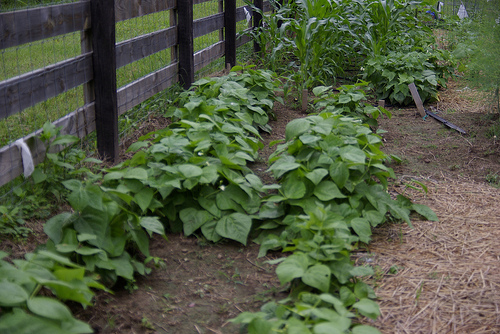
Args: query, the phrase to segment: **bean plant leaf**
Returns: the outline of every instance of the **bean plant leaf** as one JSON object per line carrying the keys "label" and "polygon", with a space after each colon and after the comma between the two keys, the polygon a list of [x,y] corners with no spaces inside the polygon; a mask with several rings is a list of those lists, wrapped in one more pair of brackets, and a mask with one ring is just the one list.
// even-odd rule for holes
{"label": "bean plant leaf", "polygon": [[316,185],[327,175],[328,175],[328,171],[326,169],[322,168],[318,168],[306,174],[306,177],[310,180]]}
{"label": "bean plant leaf", "polygon": [[63,230],[66,226],[71,224],[72,220],[73,214],[69,212],[65,212],[53,217],[46,222],[44,226],[44,231],[55,244],[58,244],[62,239],[63,234]]}
{"label": "bean plant leaf", "polygon": [[46,297],[32,297],[27,302],[27,306],[30,311],[35,314],[43,317],[56,320],[60,320],[71,319],[72,315],[68,307],[61,302],[55,299]]}
{"label": "bean plant leaf", "polygon": [[323,292],[328,292],[330,287],[331,279],[331,272],[329,268],[325,265],[317,264],[307,269],[307,270],[302,277],[302,281],[306,284],[319,290]]}
{"label": "bean plant leaf", "polygon": [[158,217],[142,217],[139,222],[142,227],[148,231],[148,233],[156,233],[160,235],[164,235],[165,233],[163,225],[159,219]]}
{"label": "bean plant leaf", "polygon": [[337,185],[339,188],[343,188],[345,184],[349,177],[349,170],[347,164],[341,161],[337,161],[333,163],[332,163],[329,170],[330,175],[332,179]]}
{"label": "bean plant leaf", "polygon": [[283,194],[286,197],[290,199],[301,199],[305,196],[306,192],[306,185],[304,184],[304,180],[294,174],[289,174],[282,186]]}
{"label": "bean plant leaf", "polygon": [[19,285],[11,282],[5,281],[0,281],[0,306],[5,306],[7,307],[19,305],[27,300],[29,296],[25,289]]}
{"label": "bean plant leaf", "polygon": [[68,332],[66,329],[61,328],[61,323],[57,321],[46,319],[33,315],[25,313],[21,308],[14,308],[13,311],[2,316],[0,323],[0,333],[7,333],[30,334],[34,333],[41,334],[57,334],[80,333],[91,333],[93,332],[90,326],[86,325],[86,330]]}
{"label": "bean plant leaf", "polygon": [[343,194],[341,192],[337,186],[334,182],[325,180],[316,186],[314,193],[315,196],[322,201],[328,201],[337,198],[345,198],[347,197]]}
{"label": "bean plant leaf", "polygon": [[238,213],[234,213],[227,216],[222,217],[217,223],[216,227],[216,231],[220,236],[237,241],[245,245],[252,225],[252,219],[248,216],[244,214]]}
{"label": "bean plant leaf", "polygon": [[364,152],[360,149],[356,147],[352,146],[343,146],[339,151],[340,155],[343,159],[344,161],[359,164],[364,164],[366,159],[366,156]]}
{"label": "bean plant leaf", "polygon": [[287,141],[296,137],[297,137],[306,132],[310,129],[310,124],[308,120],[303,118],[298,118],[300,119],[295,119],[289,122],[286,127],[285,132],[285,140]]}
{"label": "bean plant leaf", "polygon": [[371,228],[370,224],[368,220],[363,218],[353,218],[355,219],[351,220],[351,225],[353,229],[359,237],[361,241],[365,243],[369,243],[372,232],[371,233]]}
{"label": "bean plant leaf", "polygon": [[309,261],[307,255],[300,253],[296,253],[291,255],[282,262],[276,269],[276,273],[282,285],[291,281],[295,278],[299,278],[303,276],[307,269],[309,264]]}
{"label": "bean plant leaf", "polygon": [[424,217],[428,220],[433,221],[439,221],[439,219],[434,211],[428,207],[428,206],[415,203],[412,204],[412,209]]}
{"label": "bean plant leaf", "polygon": [[147,210],[154,196],[154,190],[148,187],[145,187],[133,197],[141,209],[143,213]]}
{"label": "bean plant leaf", "polygon": [[341,334],[344,332],[338,329],[338,324],[335,322],[323,322],[314,326],[314,334]]}
{"label": "bean plant leaf", "polygon": [[369,318],[374,320],[380,315],[380,311],[379,306],[376,302],[367,298],[364,298],[359,301],[353,304],[353,308],[355,308],[363,315]]}
{"label": "bean plant leaf", "polygon": [[365,325],[359,325],[352,328],[352,334],[381,334],[381,332],[376,328],[371,326]]}
{"label": "bean plant leaf", "polygon": [[197,230],[204,224],[214,217],[208,212],[204,210],[197,210],[193,208],[187,208],[179,211],[179,217],[183,223],[183,227],[184,233],[187,237],[193,233]]}

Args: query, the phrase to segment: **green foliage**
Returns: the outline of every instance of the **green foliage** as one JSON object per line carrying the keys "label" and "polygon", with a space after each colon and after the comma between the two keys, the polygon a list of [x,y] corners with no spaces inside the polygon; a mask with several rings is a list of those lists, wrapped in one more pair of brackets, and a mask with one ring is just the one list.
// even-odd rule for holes
{"label": "green foliage", "polygon": [[[97,275],[87,272],[81,267],[66,258],[47,251],[40,251],[26,254],[24,260],[20,259],[14,260],[12,264],[3,259],[9,254],[0,251],[0,332],[5,333],[18,333],[22,334],[39,333],[92,333],[90,326],[74,318],[67,306],[59,300],[70,300],[86,305],[91,305],[91,301],[94,294],[90,288],[106,290],[104,286],[97,282]],[[50,291],[57,299],[37,295],[44,290]]]}
{"label": "green foliage", "polygon": [[[442,51],[438,51],[429,54],[415,51],[407,53],[405,52],[394,51],[385,56],[380,55],[369,59],[366,61],[362,79],[370,81],[376,93],[378,99],[388,99],[391,103],[403,105],[409,105],[413,100],[408,85],[414,82],[418,90],[422,101],[434,100],[438,99],[438,86],[446,87],[446,78],[451,75],[451,69],[449,53]],[[444,62],[447,65],[439,65]]]}
{"label": "green foliage", "polygon": [[492,105],[500,111],[500,65],[498,61],[498,55],[500,52],[500,8],[498,0],[494,0],[483,4],[484,8],[480,16],[474,18],[474,20],[466,20],[457,22],[454,30],[449,33],[452,44],[453,52],[456,56],[463,64],[459,70],[465,72],[465,78],[474,85],[479,87],[492,93]]}
{"label": "green foliage", "polygon": [[6,204],[7,207],[14,206],[17,214],[24,219],[29,218],[43,219],[49,216],[54,209],[63,202],[68,193],[67,189],[61,184],[65,180],[75,178],[86,178],[91,180],[97,177],[94,173],[96,165],[100,164],[102,161],[92,158],[88,158],[83,150],[73,145],[79,141],[78,137],[67,135],[62,135],[60,127],[56,128],[52,123],[46,122],[39,138],[45,147],[45,160],[36,166],[29,182],[13,189],[14,198],[13,203]]}
{"label": "green foliage", "polygon": [[[380,150],[381,140],[361,119],[369,123],[387,111],[363,103],[365,82],[341,87],[337,94],[326,87],[316,88],[318,114],[290,122],[286,129],[285,140],[271,157],[269,169],[281,184],[265,185],[246,165],[258,158],[258,150],[262,148],[259,130],[268,131],[274,102],[279,100],[274,93],[281,83],[269,72],[237,67],[226,77],[201,79],[188,91],[180,94],[177,105],[167,111],[173,122],[166,128],[147,134],[129,148],[134,154],[132,158],[97,175],[85,169],[74,174],[77,178],[61,179],[61,193],[72,209],[49,219],[43,229],[50,239],[43,248],[26,258],[45,268],[43,280],[10,270],[0,272],[14,275],[0,280],[7,292],[0,294],[1,317],[0,328],[22,327],[24,322],[32,324],[26,330],[79,333],[89,332],[89,327],[77,321],[60,301],[35,296],[39,289],[47,288],[60,300],[72,300],[89,306],[92,296],[91,287],[103,289],[114,284],[120,276],[132,287],[135,273],[145,275],[150,271],[145,265],[153,259],[149,253],[149,239],[154,232],[165,237],[164,228],[187,235],[202,234],[204,239],[215,242],[225,238],[245,244],[252,231],[260,232],[261,256],[272,248],[293,252],[293,256],[278,260],[277,275],[281,282],[290,286],[291,294],[287,302],[265,304],[262,313],[244,313],[234,320],[247,325],[249,333],[270,333],[273,329],[285,328],[291,332],[333,333],[337,332],[378,333],[373,327],[354,325],[353,319],[362,315],[375,320],[379,312],[372,289],[358,278],[373,274],[369,267],[355,267],[350,259],[350,251],[360,242],[369,243],[372,228],[384,222],[387,215],[410,222],[409,215],[412,210],[431,219],[437,219],[432,211],[401,196],[394,200],[386,193],[387,178],[394,177],[393,171],[382,164],[387,157]],[[53,168],[65,167],[71,174],[73,170],[55,157],[50,162]],[[70,138],[56,136],[53,145],[70,143]],[[52,138],[53,129],[48,128],[46,138]],[[20,269],[27,262],[13,262]],[[267,190],[278,190],[274,195],[266,195]]]}
{"label": "green foliage", "polygon": [[285,143],[279,145],[270,159],[271,165],[269,169],[280,183],[279,194],[268,196],[259,214],[260,218],[269,221],[259,227],[262,232],[256,240],[261,244],[259,256],[264,256],[270,249],[280,249],[284,252],[294,252],[290,256],[269,262],[279,264],[275,270],[282,285],[287,284],[290,290],[290,297],[277,304],[273,302],[262,306],[262,312],[254,313],[244,312],[232,321],[246,325],[249,333],[271,333],[279,329],[289,333],[380,333],[377,329],[367,326],[355,326],[352,319],[361,315],[375,320],[380,313],[373,290],[359,278],[373,274],[371,267],[355,267],[350,258],[350,252],[359,243],[369,243],[371,235],[371,228],[385,222],[388,216],[405,221],[411,225],[409,215],[412,210],[431,220],[437,220],[436,216],[428,207],[412,203],[402,195],[393,200],[387,192],[387,178],[394,177],[394,172],[382,164],[388,158],[380,149],[381,143],[380,137],[358,118],[378,117],[383,111],[365,110],[360,102],[364,97],[362,90],[353,86],[340,87],[339,93],[330,93],[328,87],[317,87],[315,93],[322,96],[317,102],[318,114],[292,121],[287,125]]}

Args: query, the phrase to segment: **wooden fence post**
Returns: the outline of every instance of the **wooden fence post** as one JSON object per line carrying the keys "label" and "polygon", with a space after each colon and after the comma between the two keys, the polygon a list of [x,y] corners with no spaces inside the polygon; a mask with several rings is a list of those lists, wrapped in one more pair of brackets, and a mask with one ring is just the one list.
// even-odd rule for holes
{"label": "wooden fence post", "polygon": [[115,29],[115,10],[114,1],[110,0],[91,0],[91,22],[93,54],[93,70],[95,102],[95,116],[98,153],[105,159],[113,162],[118,158],[119,152],[118,123],[116,68]]}
{"label": "wooden fence post", "polygon": [[224,25],[225,23],[225,61],[226,65],[228,64],[232,67],[236,65],[236,0],[225,0]]}
{"label": "wooden fence post", "polygon": [[[262,15],[258,12],[254,12],[253,14],[253,18],[254,28],[255,30],[260,29],[261,29],[262,25]],[[263,11],[263,0],[254,0],[254,6],[262,11]],[[259,43],[256,41],[254,41],[254,52],[259,53],[257,52],[261,52],[261,48]]]}
{"label": "wooden fence post", "polygon": [[177,19],[178,27],[179,59],[179,80],[184,89],[189,89],[194,80],[194,57],[193,34],[193,0],[181,0],[177,2],[178,21]]}

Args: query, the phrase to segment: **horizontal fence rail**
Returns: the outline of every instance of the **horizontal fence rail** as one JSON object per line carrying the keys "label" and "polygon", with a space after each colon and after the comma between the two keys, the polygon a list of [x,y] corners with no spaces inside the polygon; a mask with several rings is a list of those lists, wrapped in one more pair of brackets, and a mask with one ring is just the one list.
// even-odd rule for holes
{"label": "horizontal fence rail", "polygon": [[[81,33],[82,39],[80,55],[0,81],[0,120],[4,119],[65,92],[83,85],[85,98],[84,105],[52,123],[58,127],[62,127],[61,133],[84,137],[97,129],[99,153],[113,160],[117,153],[108,154],[107,148],[119,145],[115,142],[109,143],[109,138],[101,145],[99,131],[108,131],[112,125],[104,122],[108,122],[180,81],[186,88],[192,83],[194,72],[199,71],[216,59],[226,56],[226,61],[234,65],[235,59],[228,59],[228,52],[233,52],[238,47],[252,40],[248,35],[236,35],[235,27],[226,27],[229,18],[235,18],[236,23],[246,19],[243,7],[234,8],[235,0],[220,0],[226,10],[233,8],[234,12],[222,12],[219,4],[219,13],[186,22],[178,19],[185,16],[184,10],[192,11],[194,6],[211,0],[183,0],[180,7],[177,0],[115,0],[112,6],[114,22],[95,21],[96,12],[110,0],[82,0],[84,1],[0,13],[0,51],[72,33]],[[116,80],[109,85],[98,81],[108,80],[99,71],[107,71],[106,64],[113,64],[114,72],[118,69],[168,49],[172,50],[170,63],[116,90]],[[170,27],[132,38],[118,43],[114,41],[114,25],[118,22],[166,11],[170,12]],[[9,182],[23,173],[23,163],[19,147],[12,144],[0,148],[0,186]],[[44,159],[45,147],[37,137],[42,131],[38,130],[22,138],[31,150],[34,163],[38,164]],[[217,31],[224,31],[219,41],[195,53],[192,49],[192,40]],[[104,35],[112,35],[114,48],[104,55],[113,54],[113,61],[103,55],[101,48],[109,37]],[[255,5],[268,12],[270,8],[268,1],[256,0]],[[106,96],[93,90],[97,87],[115,87],[111,93],[106,90]],[[103,107],[103,99],[109,99],[109,94],[114,101],[112,106]],[[184,72],[190,72],[190,77],[183,76]],[[106,33],[94,33],[101,29]]]}

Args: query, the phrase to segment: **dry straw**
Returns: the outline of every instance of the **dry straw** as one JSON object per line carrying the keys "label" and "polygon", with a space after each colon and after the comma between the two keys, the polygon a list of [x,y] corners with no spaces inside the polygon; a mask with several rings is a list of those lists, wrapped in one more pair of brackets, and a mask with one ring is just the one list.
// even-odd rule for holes
{"label": "dry straw", "polygon": [[439,181],[421,179],[429,188],[428,194],[399,187],[393,189],[400,193],[406,192],[414,201],[430,206],[438,215],[440,222],[431,222],[412,219],[414,228],[399,224],[387,224],[376,229],[367,253],[357,253],[354,258],[359,264],[368,261],[377,270],[371,282],[375,285],[381,308],[381,317],[372,324],[385,333],[500,333],[500,230],[498,225],[500,221],[499,190],[483,184],[464,179],[459,180],[445,178]]}

